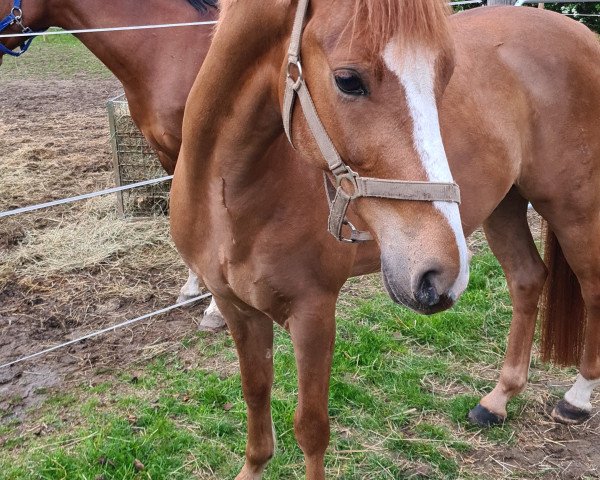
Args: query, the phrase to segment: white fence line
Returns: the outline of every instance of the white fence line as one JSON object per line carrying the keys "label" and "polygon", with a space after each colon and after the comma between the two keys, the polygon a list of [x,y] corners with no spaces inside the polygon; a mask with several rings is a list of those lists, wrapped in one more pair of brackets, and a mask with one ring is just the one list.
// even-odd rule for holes
{"label": "white fence line", "polygon": [[215,25],[218,21],[203,21],[199,22],[191,22],[179,23],[161,24],[143,25],[133,26],[111,27],[71,30],[55,30],[39,32],[8,34],[0,34],[0,38],[30,37],[47,36],[72,34],[93,33],[113,32],[124,31],[154,29],[171,28],[208,25]]}
{"label": "white fence line", "polygon": [[83,336],[49,348],[17,359],[2,365],[0,365],[0,370],[32,359],[88,339],[122,328],[158,315],[166,313],[177,308],[186,306],[211,296],[211,294],[207,293],[162,309],[155,311],[121,323]]}
{"label": "white fence line", "polygon": [[0,218],[4,218],[34,211],[55,206],[72,203],[79,201],[115,193],[164,182],[170,180],[174,177],[171,175],[153,179],[147,180],[126,185],[89,193],[66,198],[43,203],[19,208],[2,212],[0,212]]}

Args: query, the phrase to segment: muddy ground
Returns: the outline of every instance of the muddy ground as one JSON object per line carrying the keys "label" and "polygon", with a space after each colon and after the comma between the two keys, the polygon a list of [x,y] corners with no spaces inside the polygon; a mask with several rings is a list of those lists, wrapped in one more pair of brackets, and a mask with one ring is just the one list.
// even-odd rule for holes
{"label": "muddy ground", "polygon": [[[116,218],[114,197],[109,197],[7,219],[0,219],[0,364],[173,303],[187,273],[169,240],[167,220],[163,218],[132,222]],[[81,77],[66,80],[38,79],[2,84],[4,90],[20,89],[20,96],[4,96],[0,101],[0,211],[95,190],[114,185],[105,102],[120,91],[117,80]],[[0,370],[0,422],[18,418],[26,422],[48,393],[76,382],[98,383],[105,376],[165,352],[181,349],[180,340],[196,331],[201,307],[176,311],[127,329],[78,344],[27,363]],[[493,478],[532,476],[543,478],[600,478],[600,419],[598,415],[582,427],[564,427],[551,421],[547,412],[554,401],[549,398],[548,390],[567,386],[571,375],[556,371],[552,379],[538,373],[530,388],[535,399],[518,420],[518,434],[514,446],[477,448],[463,459],[471,468]],[[480,374],[485,378],[496,379],[497,369],[491,367]]]}

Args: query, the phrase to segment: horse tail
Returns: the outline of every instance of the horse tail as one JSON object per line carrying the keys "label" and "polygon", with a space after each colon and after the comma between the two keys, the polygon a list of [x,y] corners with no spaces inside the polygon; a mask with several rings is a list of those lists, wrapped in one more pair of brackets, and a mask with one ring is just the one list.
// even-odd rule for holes
{"label": "horse tail", "polygon": [[541,355],[543,361],[551,361],[559,365],[569,366],[578,364],[582,353],[587,316],[579,282],[577,278],[566,259],[556,236],[546,223],[545,232],[545,238],[544,259],[548,269],[548,275],[542,295],[540,306],[541,340]]}

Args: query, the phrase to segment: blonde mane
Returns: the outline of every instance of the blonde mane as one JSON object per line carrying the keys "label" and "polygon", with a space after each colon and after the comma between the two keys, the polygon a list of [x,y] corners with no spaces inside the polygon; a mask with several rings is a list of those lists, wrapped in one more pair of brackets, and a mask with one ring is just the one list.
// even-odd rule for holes
{"label": "blonde mane", "polygon": [[355,34],[359,34],[363,40],[367,42],[367,47],[374,52],[381,52],[392,39],[402,44],[430,46],[443,46],[449,41],[449,34],[448,17],[450,9],[445,0],[355,0],[353,27]]}
{"label": "blonde mane", "polygon": [[[450,38],[448,22],[448,17],[451,11],[445,0],[354,0],[354,15],[349,21],[348,27],[352,29],[353,38],[360,38],[372,52],[379,54],[392,39],[402,44],[429,46],[437,47],[446,45]],[[227,10],[238,2],[238,0],[220,0],[221,19],[225,17]],[[295,4],[295,0],[271,0],[272,4],[277,7],[291,8]]]}

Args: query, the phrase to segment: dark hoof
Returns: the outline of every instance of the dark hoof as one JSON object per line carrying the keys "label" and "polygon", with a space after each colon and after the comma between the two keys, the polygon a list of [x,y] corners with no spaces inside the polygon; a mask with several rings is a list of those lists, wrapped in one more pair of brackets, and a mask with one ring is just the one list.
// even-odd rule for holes
{"label": "dark hoof", "polygon": [[492,412],[480,404],[479,404],[469,412],[468,417],[469,421],[473,424],[482,427],[489,427],[503,424],[505,421],[505,417],[500,416]]}
{"label": "dark hoof", "polygon": [[220,315],[213,313],[204,315],[204,316],[199,327],[200,331],[215,333],[225,330],[227,327],[224,320]]}
{"label": "dark hoof", "polygon": [[551,415],[556,422],[569,425],[575,425],[583,423],[591,417],[591,413],[574,406],[565,400],[564,399],[558,402]]}

